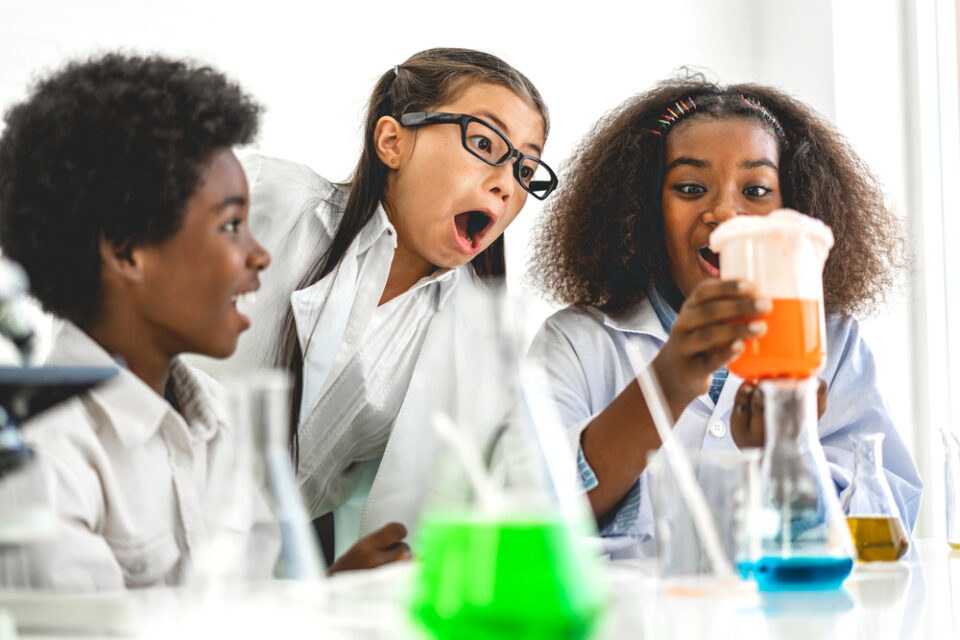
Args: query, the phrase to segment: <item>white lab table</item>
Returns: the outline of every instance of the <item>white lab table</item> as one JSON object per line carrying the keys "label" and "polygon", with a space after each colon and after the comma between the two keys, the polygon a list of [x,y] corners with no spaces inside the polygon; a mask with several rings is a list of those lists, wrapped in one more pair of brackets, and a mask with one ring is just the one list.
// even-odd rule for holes
{"label": "white lab table", "polygon": [[[787,638],[857,640],[911,639],[960,639],[960,552],[952,551],[943,540],[919,539],[903,561],[882,566],[858,564],[842,590],[828,593],[784,593],[765,596],[742,586],[723,595],[688,589],[666,589],[642,567],[630,561],[604,565],[610,605],[594,636],[595,640],[622,639]],[[324,584],[322,594],[292,590],[286,585],[272,584],[234,604],[225,594],[162,589],[111,595],[59,596],[0,591],[0,606],[19,619],[19,637],[32,639],[72,637],[156,638],[225,637],[284,639],[292,637],[363,639],[400,639],[421,637],[409,620],[405,603],[413,567],[403,565],[333,577]],[[0,619],[0,640],[11,630],[9,620]]]}

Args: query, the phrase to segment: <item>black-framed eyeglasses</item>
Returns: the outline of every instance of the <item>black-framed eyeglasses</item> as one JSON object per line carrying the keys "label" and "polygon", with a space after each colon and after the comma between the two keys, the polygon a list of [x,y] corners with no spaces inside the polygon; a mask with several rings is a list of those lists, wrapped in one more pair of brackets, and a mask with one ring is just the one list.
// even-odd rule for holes
{"label": "black-framed eyeglasses", "polygon": [[514,176],[522,188],[538,199],[543,200],[557,187],[558,179],[552,169],[539,158],[524,154],[515,148],[504,134],[491,124],[471,115],[439,112],[409,112],[398,117],[400,124],[406,127],[449,123],[460,125],[462,146],[473,155],[489,165],[500,167],[514,158],[513,170]]}

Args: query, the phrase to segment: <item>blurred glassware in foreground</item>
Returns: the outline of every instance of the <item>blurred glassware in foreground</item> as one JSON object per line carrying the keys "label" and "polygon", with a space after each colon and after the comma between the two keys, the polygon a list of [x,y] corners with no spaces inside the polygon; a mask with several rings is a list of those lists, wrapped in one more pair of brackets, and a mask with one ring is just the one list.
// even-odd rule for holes
{"label": "blurred glassware in foreground", "polygon": [[414,546],[419,564],[410,610],[419,625],[436,639],[472,638],[579,639],[590,637],[606,601],[593,559],[582,539],[595,532],[583,492],[577,490],[575,467],[545,379],[539,369],[521,367],[523,315],[515,302],[497,294],[475,300],[471,311],[488,318],[491,335],[479,338],[472,355],[476,361],[471,373],[475,379],[459,381],[473,393],[465,394],[462,403],[483,402],[482,410],[458,410],[457,421],[440,414],[430,417],[437,437],[444,443],[434,462],[434,495],[426,508]]}
{"label": "blurred glassware in foreground", "polygon": [[883,433],[870,434],[854,434],[852,438],[855,465],[853,480],[841,496],[841,502],[857,551],[858,559],[863,562],[893,561],[903,557],[909,549],[910,540],[889,486],[883,473],[882,454]]}
{"label": "blurred glassware in foreground", "polygon": [[[731,566],[759,556],[762,529],[758,520],[760,496],[760,449],[745,449],[741,451],[687,451],[687,455],[716,525],[725,554]],[[662,450],[651,453],[647,469],[656,520],[656,541],[659,576],[670,581],[684,581],[696,576],[710,575],[713,569],[675,477]]]}
{"label": "blurred glassware in foreground", "polygon": [[314,532],[298,490],[287,445],[289,432],[290,380],[285,371],[259,370],[231,378],[226,381],[230,422],[211,463],[209,493],[212,514],[207,541],[196,555],[190,585],[208,597],[229,594],[254,583],[277,579],[320,585],[325,569]]}
{"label": "blurred glassware in foreground", "polygon": [[763,537],[760,557],[741,565],[741,571],[753,573],[761,591],[798,590],[821,590],[838,588],[852,569],[855,551],[818,436],[817,425],[817,378],[765,380],[759,384],[764,397],[765,443],[761,471],[761,515],[770,527]]}
{"label": "blurred glassware in foreground", "polygon": [[950,429],[941,428],[940,431],[944,446],[945,466],[946,524],[947,529],[946,534],[948,543],[953,549],[960,550],[960,437]]}

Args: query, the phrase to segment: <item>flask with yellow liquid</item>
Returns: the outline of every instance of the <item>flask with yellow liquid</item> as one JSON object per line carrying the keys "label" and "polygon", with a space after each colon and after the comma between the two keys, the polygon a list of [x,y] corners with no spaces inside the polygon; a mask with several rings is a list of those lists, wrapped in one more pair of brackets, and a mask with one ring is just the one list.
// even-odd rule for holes
{"label": "flask with yellow liquid", "polygon": [[910,539],[883,472],[882,451],[883,433],[859,434],[852,436],[855,466],[853,481],[841,497],[842,506],[861,562],[894,561],[904,556],[909,549]]}

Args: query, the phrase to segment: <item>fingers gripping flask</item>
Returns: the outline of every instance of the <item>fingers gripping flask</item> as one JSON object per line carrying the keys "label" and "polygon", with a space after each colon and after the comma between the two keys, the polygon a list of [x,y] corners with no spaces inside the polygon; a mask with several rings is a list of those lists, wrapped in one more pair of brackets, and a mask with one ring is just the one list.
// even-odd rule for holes
{"label": "fingers gripping flask", "polygon": [[763,318],[767,325],[767,332],[758,338],[747,340],[742,354],[728,365],[730,371],[747,380],[782,377],[803,378],[816,376],[825,361],[825,319],[823,307],[822,272],[829,250],[833,245],[833,236],[828,226],[818,220],[791,210],[777,210],[765,216],[738,216],[723,223],[710,236],[710,248],[720,254],[721,276],[725,279],[745,280],[754,283],[757,295],[770,298],[773,304],[773,310]]}
{"label": "fingers gripping flask", "polygon": [[858,559],[863,562],[882,561],[892,561],[901,558],[909,548],[909,537],[888,484],[883,474],[882,457],[882,443],[885,436],[881,433],[871,434],[857,434],[852,437],[855,465],[853,481],[841,496],[842,505],[857,551]]}

